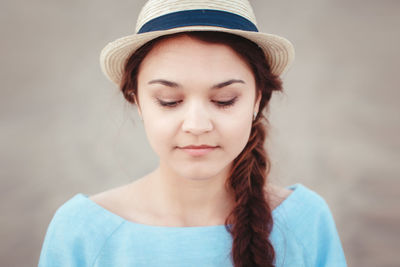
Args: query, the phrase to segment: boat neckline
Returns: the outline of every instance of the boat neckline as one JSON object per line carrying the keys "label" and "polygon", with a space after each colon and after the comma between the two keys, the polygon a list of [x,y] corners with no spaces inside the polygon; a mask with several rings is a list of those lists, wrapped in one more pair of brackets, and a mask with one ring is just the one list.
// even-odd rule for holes
{"label": "boat neckline", "polygon": [[[78,193],[73,197],[84,201],[87,203],[99,212],[105,213],[107,216],[129,225],[139,227],[146,228],[169,229],[205,229],[224,228],[227,226],[223,224],[217,225],[192,226],[171,226],[153,225],[136,222],[127,219],[105,208],[89,198],[89,195],[82,193]],[[272,212],[273,217],[282,209],[290,203],[305,187],[300,183],[295,183],[284,188],[288,189],[292,191],[287,198],[284,199]]]}

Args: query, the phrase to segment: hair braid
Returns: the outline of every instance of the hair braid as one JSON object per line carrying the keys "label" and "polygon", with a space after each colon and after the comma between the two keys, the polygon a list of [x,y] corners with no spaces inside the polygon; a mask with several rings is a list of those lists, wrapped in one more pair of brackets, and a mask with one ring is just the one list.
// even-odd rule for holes
{"label": "hair braid", "polygon": [[261,120],[266,118],[262,115],[257,118],[252,127],[249,140],[246,146],[239,156],[234,161],[230,175],[227,181],[234,192],[236,203],[232,211],[226,220],[226,226],[230,220],[233,222],[233,227],[228,229],[233,238],[232,252],[232,256],[235,267],[254,266],[266,267],[271,266],[275,256],[274,250],[268,238],[271,231],[273,223],[271,209],[265,198],[264,187],[269,169],[269,161],[264,146],[266,135],[265,127]]}

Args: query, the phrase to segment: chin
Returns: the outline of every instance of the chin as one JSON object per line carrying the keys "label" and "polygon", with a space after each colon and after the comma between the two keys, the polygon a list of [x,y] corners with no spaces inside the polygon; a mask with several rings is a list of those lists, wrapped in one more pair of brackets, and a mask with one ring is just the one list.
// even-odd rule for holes
{"label": "chin", "polygon": [[186,179],[193,180],[198,180],[196,181],[212,179],[221,174],[225,169],[222,165],[218,168],[212,168],[214,167],[202,165],[203,166],[198,165],[200,166],[192,166],[194,167],[186,166],[186,167],[183,171],[181,168],[178,172],[180,175]]}

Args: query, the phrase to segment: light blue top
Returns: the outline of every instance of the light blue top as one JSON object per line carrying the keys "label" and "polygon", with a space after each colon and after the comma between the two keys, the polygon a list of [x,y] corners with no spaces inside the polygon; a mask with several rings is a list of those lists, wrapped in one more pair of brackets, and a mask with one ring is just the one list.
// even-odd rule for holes
{"label": "light blue top", "polygon": [[[224,225],[189,227],[154,226],[131,222],[109,211],[92,201],[87,195],[77,194],[60,207],[55,214],[48,228],[41,251],[39,263],[39,267],[56,266],[108,266],[143,266],[147,267],[160,266],[213,266],[217,267],[232,266],[229,254],[231,250],[232,240]],[[293,191],[273,212],[274,224],[270,239],[275,249],[276,255],[276,267],[293,266],[299,267],[326,266],[338,267],[347,266],[344,254],[334,221],[328,205],[322,197],[302,184],[297,184],[287,187]]]}

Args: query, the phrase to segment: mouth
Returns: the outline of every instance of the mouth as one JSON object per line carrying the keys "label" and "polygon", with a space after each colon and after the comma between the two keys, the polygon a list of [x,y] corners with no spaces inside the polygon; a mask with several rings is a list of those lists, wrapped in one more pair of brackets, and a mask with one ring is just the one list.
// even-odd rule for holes
{"label": "mouth", "polygon": [[195,145],[190,145],[182,147],[184,149],[205,149],[212,148],[216,148],[216,146],[204,145],[205,144],[197,146]]}
{"label": "mouth", "polygon": [[198,146],[190,145],[189,146],[181,147],[177,147],[181,150],[189,154],[189,155],[198,157],[199,156],[204,156],[217,149],[219,147],[217,146],[202,145]]}

